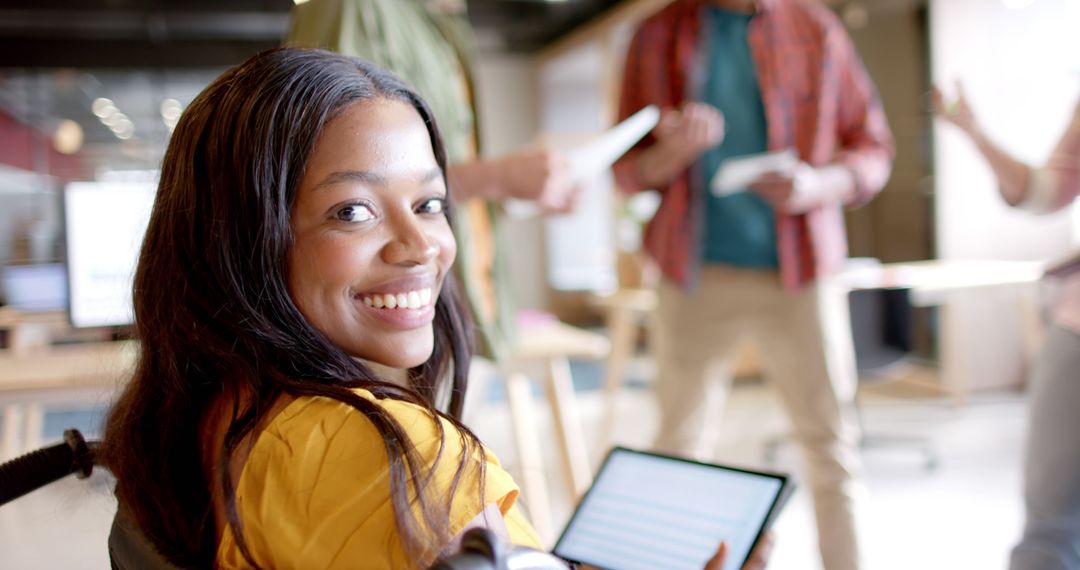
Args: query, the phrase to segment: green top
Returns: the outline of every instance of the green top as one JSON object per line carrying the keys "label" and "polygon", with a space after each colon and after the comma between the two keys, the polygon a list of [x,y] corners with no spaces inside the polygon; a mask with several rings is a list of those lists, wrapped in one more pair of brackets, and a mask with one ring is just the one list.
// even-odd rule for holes
{"label": "green top", "polygon": [[[327,49],[350,56],[366,59],[398,74],[422,96],[433,110],[445,142],[449,160],[453,163],[475,159],[478,139],[472,90],[471,62],[472,52],[471,33],[463,13],[453,14],[428,8],[422,0],[312,0],[294,7],[286,45]],[[500,357],[513,332],[513,319],[506,279],[492,278],[498,313],[493,320],[484,318],[476,309],[482,306],[481,289],[473,268],[473,234],[465,214],[455,218],[455,233],[458,243],[458,261],[455,268],[479,329],[477,350],[481,355],[496,359]],[[502,241],[493,206],[488,205],[487,209],[496,243]],[[506,275],[501,257],[496,254],[493,271],[497,275]]]}
{"label": "green top", "polygon": [[702,171],[705,176],[706,219],[702,252],[705,262],[743,267],[778,268],[774,213],[769,204],[753,192],[745,191],[722,197],[713,195],[707,183],[728,158],[765,152],[768,148],[767,125],[757,74],[747,38],[751,15],[709,7],[710,43],[708,74],[703,99],[723,112],[725,123],[725,135],[721,144],[708,150],[701,158]]}
{"label": "green top", "polygon": [[447,151],[451,162],[473,159],[474,112],[469,92],[471,45],[466,21],[458,15],[432,13],[418,0],[311,0],[294,7],[286,44],[301,47],[317,47],[368,60],[392,71],[404,79],[424,98],[434,111],[447,144]]}

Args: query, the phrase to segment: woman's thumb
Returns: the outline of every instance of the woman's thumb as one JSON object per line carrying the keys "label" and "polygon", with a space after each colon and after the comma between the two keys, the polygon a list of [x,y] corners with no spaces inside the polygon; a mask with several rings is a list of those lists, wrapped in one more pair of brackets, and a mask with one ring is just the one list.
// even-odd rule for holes
{"label": "woman's thumb", "polygon": [[726,555],[728,547],[726,541],[725,542],[721,542],[715,554],[706,564],[704,570],[722,570],[726,559]]}

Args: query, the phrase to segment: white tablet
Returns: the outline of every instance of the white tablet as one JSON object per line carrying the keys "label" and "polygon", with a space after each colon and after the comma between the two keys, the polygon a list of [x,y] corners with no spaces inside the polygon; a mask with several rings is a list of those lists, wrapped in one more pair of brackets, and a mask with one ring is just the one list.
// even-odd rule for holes
{"label": "white tablet", "polygon": [[794,149],[790,148],[785,150],[749,155],[733,157],[725,159],[710,182],[711,191],[716,196],[722,197],[747,190],[750,184],[763,175],[772,172],[792,173],[799,166],[799,156]]}
{"label": "white tablet", "polygon": [[785,475],[734,468],[616,447],[609,453],[590,488],[582,499],[554,548],[554,554],[568,561],[614,570],[657,569],[700,570],[712,556],[723,539],[728,543],[728,556],[723,570],[737,570],[742,567],[756,542],[768,528],[793,489],[793,485]]}

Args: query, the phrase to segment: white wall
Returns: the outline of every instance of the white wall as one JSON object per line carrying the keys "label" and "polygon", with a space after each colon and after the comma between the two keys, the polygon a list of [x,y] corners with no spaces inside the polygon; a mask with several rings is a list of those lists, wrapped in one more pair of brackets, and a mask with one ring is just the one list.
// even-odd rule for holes
{"label": "white wall", "polygon": [[[616,261],[613,224],[613,200],[614,188],[612,176],[608,173],[585,183],[577,208],[572,214],[550,218],[545,221],[548,277],[553,288],[563,290],[610,290],[617,286]],[[574,147],[607,129],[606,81],[608,70],[604,66],[602,47],[596,40],[571,50],[548,62],[539,69],[539,101],[540,129],[562,149],[572,152]]]}
{"label": "white wall", "polygon": [[[932,0],[930,7],[931,66],[934,83],[954,93],[954,80],[963,80],[970,103],[990,136],[1009,152],[1026,161],[1041,165],[1064,128],[1080,90],[1080,0]],[[999,197],[991,171],[968,140],[955,129],[938,121],[935,127],[935,174],[937,254],[942,259],[993,259],[1030,260],[1055,258],[1067,252],[1075,238],[1067,212],[1051,216],[1035,216],[1007,207]],[[944,306],[940,329],[942,349],[954,357],[945,362],[945,375],[974,387],[997,387],[1018,384],[1024,378],[1027,363],[1022,332],[1024,320],[1016,299],[1032,295],[1031,289],[1001,287],[967,292]]]}
{"label": "white wall", "polygon": [[[481,54],[476,63],[476,93],[479,110],[482,142],[485,156],[497,156],[533,143],[537,133],[536,118],[537,102],[532,72],[532,61],[529,57],[488,52]],[[546,290],[542,222],[536,218],[514,220],[506,225],[506,242],[499,245],[510,266],[511,289],[519,308],[544,308],[546,304]]]}
{"label": "white wall", "polygon": [[[1006,4],[1023,4],[1023,0],[934,0],[931,4],[932,69],[934,82],[953,94],[955,80],[963,80],[969,100],[989,135],[1007,151],[1022,159],[1039,165],[1044,161],[1064,127],[1080,92],[1080,0],[1036,0],[1023,9],[1009,9]],[[997,195],[992,174],[973,146],[955,129],[938,122],[935,133],[938,256],[944,259],[971,258],[1038,259],[1058,257],[1070,244],[1072,231],[1067,213],[1049,217],[1037,217],[1007,207]]]}

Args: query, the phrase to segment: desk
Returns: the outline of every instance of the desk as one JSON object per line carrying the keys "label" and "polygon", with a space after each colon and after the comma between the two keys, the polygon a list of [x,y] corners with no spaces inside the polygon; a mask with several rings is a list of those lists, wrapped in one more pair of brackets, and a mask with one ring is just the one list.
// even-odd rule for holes
{"label": "desk", "polygon": [[[1017,371],[1023,360],[1035,351],[1041,331],[1035,295],[1035,283],[1041,278],[1044,263],[1040,262],[982,260],[933,260],[893,264],[865,263],[856,259],[836,278],[841,292],[856,288],[910,288],[912,302],[917,306],[941,306],[940,349],[940,379],[942,390],[960,400],[966,397],[976,377],[993,386],[1014,384]],[[657,304],[656,293],[650,289],[621,289],[614,292],[594,295],[591,303],[604,311],[612,346],[604,381],[605,398],[604,441],[611,441],[618,394],[640,325],[649,323]],[[1022,332],[1017,340],[1002,329],[1000,314],[1003,306],[1016,314],[1005,323],[1015,323]],[[978,330],[984,324],[971,322],[981,315],[987,330]],[[993,352],[991,358],[984,357],[985,352]]]}
{"label": "desk", "polygon": [[889,264],[865,264],[854,260],[838,277],[839,284],[850,288],[910,288],[913,306],[939,306],[938,348],[940,364],[940,380],[943,391],[960,401],[964,400],[976,382],[986,387],[1015,386],[1022,378],[1026,362],[1038,344],[1041,334],[1036,285],[1043,275],[1044,262],[984,260],[937,260]]}
{"label": "desk", "polygon": [[[91,388],[112,389],[118,387],[134,368],[137,356],[137,344],[133,341],[78,344],[59,346],[22,353],[0,352],[0,393],[29,392]],[[40,404],[12,403],[5,404],[3,411],[3,425],[0,434],[0,460],[6,460],[38,447],[43,420],[43,410]]]}
{"label": "desk", "polygon": [[1041,279],[1045,263],[1036,261],[954,260],[933,260],[903,263],[877,264],[863,264],[853,260],[852,264],[837,277],[851,288],[912,288],[913,301],[922,307],[947,301],[952,294],[984,288],[1035,283]]}

